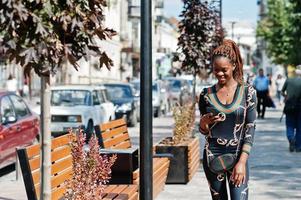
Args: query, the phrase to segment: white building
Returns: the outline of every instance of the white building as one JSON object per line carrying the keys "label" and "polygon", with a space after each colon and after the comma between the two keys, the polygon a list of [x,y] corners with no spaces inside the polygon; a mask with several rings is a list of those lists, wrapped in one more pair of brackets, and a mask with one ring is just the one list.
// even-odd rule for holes
{"label": "white building", "polygon": [[163,77],[168,75],[170,70],[172,66],[173,52],[174,54],[177,50],[178,46],[177,46],[179,34],[177,30],[178,22],[175,18],[169,18],[163,17],[162,23],[159,24],[156,29],[155,40],[157,48],[157,51],[154,56],[155,60],[155,66],[157,70],[157,76],[161,76]]}

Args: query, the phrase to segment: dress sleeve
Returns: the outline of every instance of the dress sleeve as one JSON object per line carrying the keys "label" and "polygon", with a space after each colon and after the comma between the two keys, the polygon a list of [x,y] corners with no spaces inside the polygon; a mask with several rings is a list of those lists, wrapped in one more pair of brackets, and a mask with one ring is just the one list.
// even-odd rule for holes
{"label": "dress sleeve", "polygon": [[257,102],[256,91],[253,86],[248,86],[247,90],[248,90],[247,96],[247,100],[246,105],[247,106],[245,122],[245,132],[244,136],[243,143],[242,151],[248,154],[250,153],[251,148],[253,144],[254,138],[255,128],[256,112]]}
{"label": "dress sleeve", "polygon": [[200,94],[199,101],[198,106],[199,104],[199,108],[200,114],[201,116],[205,114],[206,114],[206,107],[205,94],[205,90],[203,90]]}
{"label": "dress sleeve", "polygon": [[[200,95],[198,104],[200,113],[200,117],[205,114],[207,113],[206,110],[206,106],[207,106],[205,98],[205,88],[201,93]],[[200,128],[199,130],[202,134],[206,134],[207,133],[203,132]]]}

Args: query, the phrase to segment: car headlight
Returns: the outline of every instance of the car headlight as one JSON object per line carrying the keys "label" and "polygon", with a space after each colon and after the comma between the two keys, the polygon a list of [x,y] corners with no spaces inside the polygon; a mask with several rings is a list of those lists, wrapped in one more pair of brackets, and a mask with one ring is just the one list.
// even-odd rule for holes
{"label": "car headlight", "polygon": [[132,103],[131,102],[123,104],[118,107],[117,107],[116,111],[127,111],[132,110]]}
{"label": "car headlight", "polygon": [[79,115],[75,115],[71,116],[68,116],[68,122],[82,122],[81,116]]}

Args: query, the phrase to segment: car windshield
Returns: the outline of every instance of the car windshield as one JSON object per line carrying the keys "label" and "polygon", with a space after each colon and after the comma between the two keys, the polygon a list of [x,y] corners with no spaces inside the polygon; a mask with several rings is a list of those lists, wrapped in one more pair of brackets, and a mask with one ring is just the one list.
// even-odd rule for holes
{"label": "car windshield", "polygon": [[112,101],[121,99],[122,98],[132,98],[133,96],[132,92],[130,87],[126,85],[106,85],[107,90],[110,98]]}
{"label": "car windshield", "polygon": [[154,93],[158,92],[158,87],[157,83],[154,83],[152,86],[152,92]]}
{"label": "car windshield", "polygon": [[51,105],[54,106],[77,106],[81,105],[88,106],[91,104],[91,95],[90,91],[84,90],[52,90],[51,101]]}
{"label": "car windshield", "polygon": [[133,86],[136,91],[140,91],[140,82],[136,81],[135,82],[131,82]]}

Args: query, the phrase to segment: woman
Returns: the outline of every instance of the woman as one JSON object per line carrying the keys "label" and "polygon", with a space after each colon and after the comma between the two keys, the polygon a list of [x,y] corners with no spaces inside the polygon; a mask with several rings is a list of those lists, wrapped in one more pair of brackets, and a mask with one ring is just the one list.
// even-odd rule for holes
{"label": "woman", "polygon": [[223,44],[214,50],[212,56],[213,72],[218,81],[217,84],[203,90],[200,96],[199,103],[199,108],[201,113],[200,126],[200,132],[206,136],[206,142],[203,159],[203,166],[210,188],[212,199],[223,200],[228,200],[226,184],[229,184],[231,200],[244,200],[248,199],[248,184],[249,174],[247,162],[253,141],[255,128],[256,110],[256,92],[253,87],[243,83],[243,68],[242,59],[237,45],[232,40],[224,40]]}

